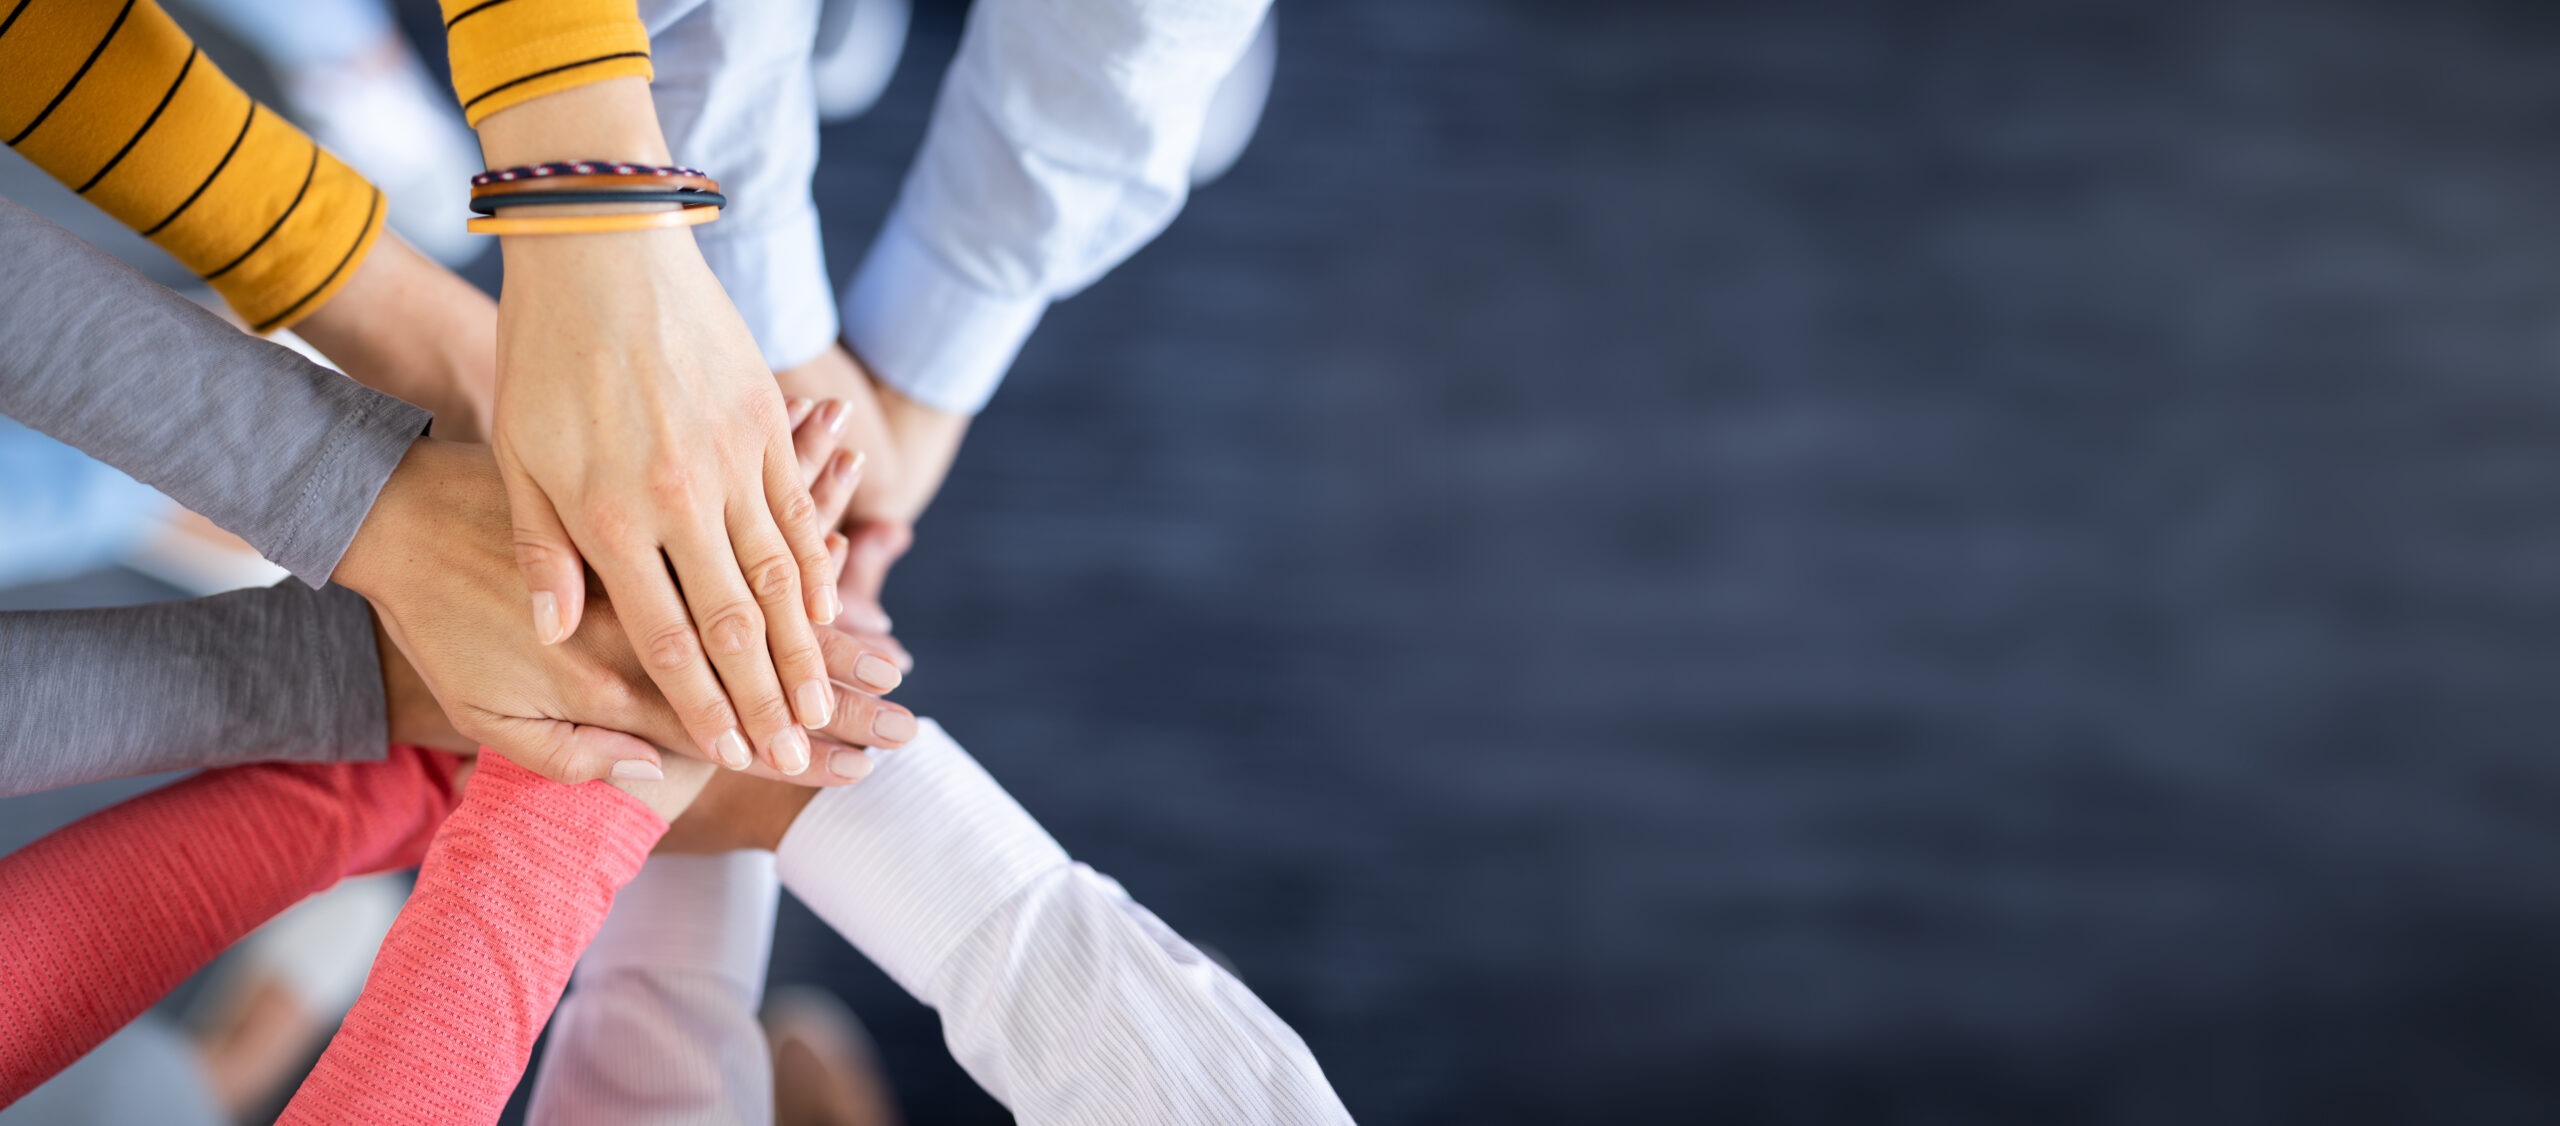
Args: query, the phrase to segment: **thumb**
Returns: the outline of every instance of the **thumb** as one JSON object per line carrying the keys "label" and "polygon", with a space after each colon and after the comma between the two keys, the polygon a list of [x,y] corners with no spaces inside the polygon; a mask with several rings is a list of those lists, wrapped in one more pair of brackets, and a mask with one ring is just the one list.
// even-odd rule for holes
{"label": "thumb", "polygon": [[545,645],[556,644],[574,634],[582,612],[585,589],[583,561],[549,499],[529,476],[502,459],[501,465],[511,514],[513,552],[531,596],[531,618],[537,638]]}
{"label": "thumb", "polygon": [[523,767],[558,783],[575,784],[597,780],[656,781],[664,776],[658,752],[649,743],[626,733],[553,719],[504,716],[487,717],[482,734],[489,748]]}

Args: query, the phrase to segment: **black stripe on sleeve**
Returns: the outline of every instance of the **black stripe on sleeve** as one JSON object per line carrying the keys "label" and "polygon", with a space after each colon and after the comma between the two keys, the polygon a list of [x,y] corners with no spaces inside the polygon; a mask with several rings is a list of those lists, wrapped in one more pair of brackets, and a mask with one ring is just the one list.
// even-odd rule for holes
{"label": "black stripe on sleeve", "polygon": [[626,58],[649,58],[648,51],[629,51],[598,56],[540,70],[499,84],[463,102],[462,107],[466,112],[474,105],[509,88],[547,76],[577,68],[607,61]]}
{"label": "black stripe on sleeve", "polygon": [[0,19],[0,36],[5,36],[19,16],[28,5],[31,0],[18,0],[4,19]]}
{"label": "black stripe on sleeve", "polygon": [[212,281],[236,267],[263,247],[298,208],[305,197],[316,173],[317,158],[320,153],[320,147],[313,141],[305,176],[294,198],[260,237],[230,262],[211,272],[201,275],[204,280]]}
{"label": "black stripe on sleeve", "polygon": [[247,133],[259,107],[255,99],[248,99],[248,111],[238,133],[222,158],[193,192],[162,220],[140,234],[149,239],[173,222],[190,207],[222,172],[236,153]]}
{"label": "black stripe on sleeve", "polygon": [[506,0],[482,0],[484,1],[464,10],[445,22],[444,27],[449,32],[457,24],[463,20],[482,11],[506,2]]}
{"label": "black stripe on sleeve", "polygon": [[274,316],[255,326],[252,331],[264,334],[289,317],[324,290],[343,272],[373,226],[374,218],[378,214],[383,198],[381,190],[376,187],[370,195],[368,211],[364,221],[359,227],[355,238],[337,265],[316,285],[299,299]]}
{"label": "black stripe on sleeve", "polygon": [[6,143],[14,148],[43,123],[71,91],[77,87],[103,52],[117,35],[130,13],[134,0],[126,0],[104,36],[64,87],[56,93],[39,114]]}
{"label": "black stripe on sleeve", "polygon": [[190,72],[193,62],[200,56],[200,48],[192,48],[175,79],[151,113],[131,137],[91,178],[76,189],[77,194],[84,194],[95,186],[125,158],[133,147],[156,123]]}

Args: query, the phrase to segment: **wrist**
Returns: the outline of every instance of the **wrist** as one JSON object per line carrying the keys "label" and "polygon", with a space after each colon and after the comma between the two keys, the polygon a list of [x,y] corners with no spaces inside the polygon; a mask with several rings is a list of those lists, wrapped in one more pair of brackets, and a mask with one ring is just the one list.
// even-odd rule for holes
{"label": "wrist", "polygon": [[422,437],[413,443],[378,494],[330,579],[366,597],[379,611],[401,591],[403,577],[416,575],[420,567],[448,565],[451,552],[479,547],[467,532],[488,523],[494,504],[496,527],[505,528],[504,489],[486,449]]}
{"label": "wrist", "polygon": [[382,237],[338,293],[296,326],[297,333],[359,383],[426,408],[436,415],[436,435],[452,441],[484,441],[495,382],[496,306],[484,293],[396,238]]}
{"label": "wrist", "polygon": [[479,123],[478,133],[485,161],[493,169],[572,160],[603,160],[655,165],[672,163],[646,80],[624,76],[582,85],[532,99],[492,114]]}

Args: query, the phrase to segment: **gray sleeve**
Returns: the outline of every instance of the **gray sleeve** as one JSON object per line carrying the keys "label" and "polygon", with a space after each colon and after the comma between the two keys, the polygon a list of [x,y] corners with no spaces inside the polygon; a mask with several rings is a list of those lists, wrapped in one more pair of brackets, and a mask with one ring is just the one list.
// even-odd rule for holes
{"label": "gray sleeve", "polygon": [[272,587],[135,607],[0,613],[0,685],[7,686],[7,703],[0,707],[0,797],[88,782],[171,770],[266,761],[333,762],[378,760],[386,755],[387,731],[381,676],[369,612],[363,597],[343,588],[280,583]]}
{"label": "gray sleeve", "polygon": [[282,347],[249,336],[21,206],[0,199],[0,376],[0,412],[149,483],[252,544],[265,556],[315,587],[327,580],[390,473],[430,419],[428,412],[310,363]]}

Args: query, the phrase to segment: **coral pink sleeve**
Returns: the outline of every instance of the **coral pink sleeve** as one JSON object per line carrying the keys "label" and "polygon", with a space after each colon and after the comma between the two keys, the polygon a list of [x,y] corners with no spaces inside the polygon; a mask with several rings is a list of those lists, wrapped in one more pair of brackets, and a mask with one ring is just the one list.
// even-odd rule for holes
{"label": "coral pink sleeve", "polygon": [[495,1123],[508,1100],[579,956],[604,921],[616,892],[633,878],[667,825],[643,804],[602,781],[567,787],[544,779],[494,754],[484,754],[464,801],[429,848],[415,890],[377,955],[362,995],[279,1123]]}
{"label": "coral pink sleeve", "polygon": [[395,746],[386,761],[354,764],[265,764],[207,772],[86,817],[0,860],[0,930],[10,949],[0,961],[0,1106],[14,1102],[131,1020],[215,955],[281,911],[347,876],[417,864],[435,828],[452,809],[458,759],[413,747]]}

